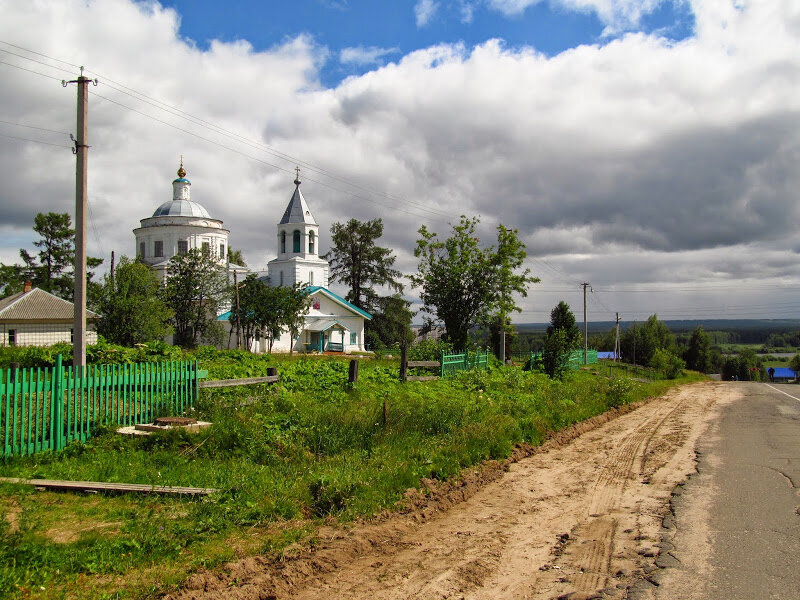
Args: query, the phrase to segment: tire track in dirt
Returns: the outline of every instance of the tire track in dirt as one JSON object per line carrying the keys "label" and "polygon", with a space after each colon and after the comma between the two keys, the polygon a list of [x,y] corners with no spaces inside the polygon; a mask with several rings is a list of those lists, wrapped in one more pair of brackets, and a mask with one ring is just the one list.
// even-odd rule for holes
{"label": "tire track in dirt", "polygon": [[[197,575],[177,598],[369,598],[378,600],[448,598],[537,600],[624,597],[629,586],[646,575],[655,559],[662,515],[667,509],[671,490],[693,469],[693,443],[704,430],[712,406],[719,395],[739,393],[734,387],[721,383],[703,383],[676,389],[606,423],[601,419],[577,427],[583,434],[567,444],[548,443],[545,449],[508,467],[509,471],[472,494],[465,482],[464,501],[441,513],[422,504],[418,510],[347,530],[334,530],[318,549],[278,565],[256,557],[229,566],[229,573],[212,576]],[[428,482],[431,498],[437,497],[436,484]],[[447,493],[459,495],[457,485]]]}

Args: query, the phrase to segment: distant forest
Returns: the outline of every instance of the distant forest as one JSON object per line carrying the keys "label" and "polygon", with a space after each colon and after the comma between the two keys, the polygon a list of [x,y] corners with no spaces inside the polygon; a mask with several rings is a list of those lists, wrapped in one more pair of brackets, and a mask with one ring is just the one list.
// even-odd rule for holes
{"label": "distant forest", "polygon": [[[719,347],[741,344],[762,346],[763,352],[789,352],[800,351],[800,320],[701,320],[663,321],[674,335],[677,346],[685,346],[694,330],[700,325],[709,336],[712,344]],[[511,351],[516,353],[541,350],[548,323],[515,324],[516,331],[511,343]],[[590,322],[588,326],[589,346],[600,351],[613,351],[615,336],[615,322]],[[621,322],[620,328],[622,333],[633,326],[634,322]],[[476,332],[475,340],[482,338],[481,332]],[[643,321],[636,324],[641,326]]]}

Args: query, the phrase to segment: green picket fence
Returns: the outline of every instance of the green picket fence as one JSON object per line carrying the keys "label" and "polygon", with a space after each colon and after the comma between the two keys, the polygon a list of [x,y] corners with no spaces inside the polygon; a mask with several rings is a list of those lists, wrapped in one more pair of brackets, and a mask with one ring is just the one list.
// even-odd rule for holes
{"label": "green picket fence", "polygon": [[441,364],[441,377],[445,377],[450,376],[458,372],[478,368],[488,369],[489,359],[489,350],[482,352],[478,351],[473,353],[469,352],[458,354],[446,354],[442,351]]}
{"label": "green picket fence", "polygon": [[[568,360],[568,368],[571,370],[579,370],[584,364],[584,350],[577,350],[570,352]],[[586,357],[587,361],[586,364],[598,364],[599,362],[597,350],[588,350]],[[530,364],[533,365],[542,360],[542,352],[531,352],[529,356]]]}
{"label": "green picket fence", "polygon": [[73,440],[86,441],[98,425],[125,426],[151,421],[157,417],[183,414],[197,399],[199,379],[207,376],[207,372],[198,370],[197,361],[172,361],[168,362],[113,365],[95,365],[79,368],[63,367],[60,355],[54,367],[19,369],[14,372],[0,369],[0,445],[3,455],[27,455],[48,450],[60,450]]}

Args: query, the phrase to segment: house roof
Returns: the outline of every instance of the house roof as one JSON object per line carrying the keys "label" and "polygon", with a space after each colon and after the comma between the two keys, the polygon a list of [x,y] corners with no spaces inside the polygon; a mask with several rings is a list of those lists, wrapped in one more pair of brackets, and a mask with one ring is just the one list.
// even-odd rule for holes
{"label": "house roof", "polygon": [[314,332],[322,332],[327,331],[330,329],[338,327],[344,329],[349,329],[334,318],[311,318],[307,320],[305,328],[306,330]]}
{"label": "house roof", "polygon": [[[34,288],[28,292],[20,292],[0,300],[0,321],[6,322],[43,320],[50,321],[70,321],[74,319],[74,304],[38,288]],[[98,319],[99,315],[87,309],[87,319]]]}
{"label": "house roof", "polygon": [[[304,289],[310,295],[320,293],[326,296],[335,302],[341,305],[352,312],[369,320],[372,320],[372,315],[354,305],[326,288],[319,286],[309,286]],[[223,321],[228,320],[232,312],[228,311],[219,315],[216,319]],[[322,318],[329,319],[332,317],[317,317],[308,317],[309,321]],[[307,326],[306,328],[315,331],[321,331],[323,330],[311,329]]]}
{"label": "house roof", "polygon": [[370,321],[372,319],[372,315],[344,299],[326,288],[319,286],[310,286],[305,289],[312,295],[317,293],[321,293],[329,298]]}

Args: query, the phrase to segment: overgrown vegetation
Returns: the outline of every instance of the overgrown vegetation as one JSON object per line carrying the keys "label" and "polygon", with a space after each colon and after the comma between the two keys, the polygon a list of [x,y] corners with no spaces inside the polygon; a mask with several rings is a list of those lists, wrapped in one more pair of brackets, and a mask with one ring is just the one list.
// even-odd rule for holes
{"label": "overgrown vegetation", "polygon": [[507,457],[517,443],[541,444],[548,433],[625,403],[665,391],[667,382],[647,383],[583,372],[566,375],[562,381],[509,366],[469,372],[447,381],[401,384],[397,380],[397,361],[364,361],[357,384],[346,387],[347,361],[327,358],[254,358],[242,352],[199,349],[195,355],[216,377],[245,376],[248,370],[278,361],[281,382],[273,387],[259,386],[202,391],[195,414],[214,423],[212,427],[197,434],[174,432],[143,438],[124,438],[110,431],[59,453],[4,460],[1,474],[11,476],[215,487],[221,492],[200,501],[128,496],[110,497],[44,493],[5,484],[0,490],[0,594],[10,598],[107,597],[121,598],[154,597],[173,587],[195,569],[233,558],[236,553],[279,552],[293,541],[311,535],[321,519],[347,520],[395,505],[407,488],[417,486],[422,477],[446,479],[483,460]]}

